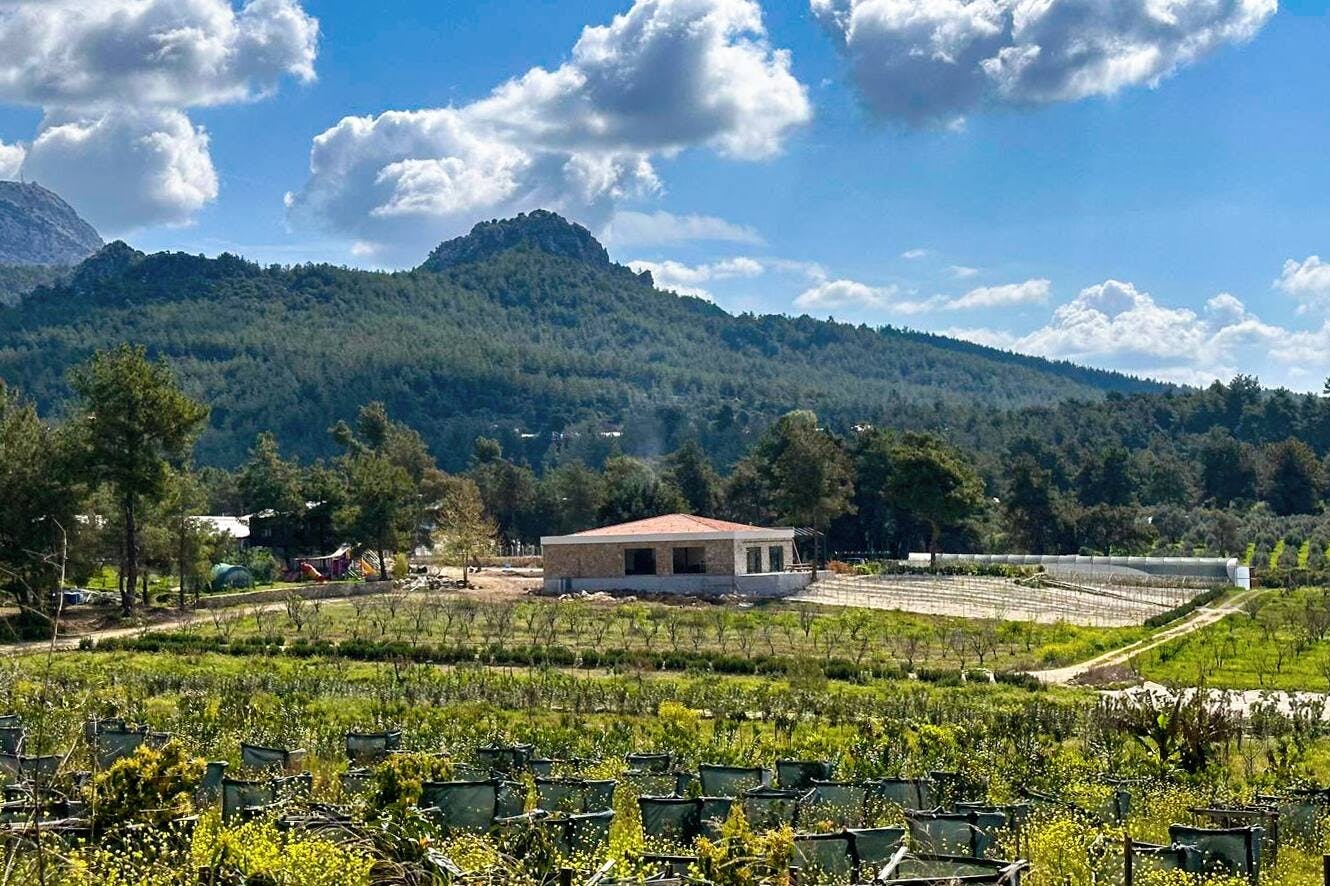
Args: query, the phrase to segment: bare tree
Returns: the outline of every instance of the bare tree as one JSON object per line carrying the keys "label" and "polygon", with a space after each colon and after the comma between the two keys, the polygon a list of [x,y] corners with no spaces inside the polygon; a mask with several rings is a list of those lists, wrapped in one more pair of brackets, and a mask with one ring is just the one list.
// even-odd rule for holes
{"label": "bare tree", "polygon": [[665,629],[668,642],[672,652],[676,653],[680,651],[681,640],[684,627],[684,619],[677,613],[671,612],[665,622]]}
{"label": "bare tree", "polygon": [[572,641],[573,647],[580,647],[583,633],[586,625],[586,610],[582,605],[575,602],[564,602],[548,607],[552,612],[561,617]]}
{"label": "bare tree", "polygon": [[606,636],[611,626],[615,611],[606,612],[598,609],[590,623],[590,631],[593,644],[596,649],[603,649]]}
{"label": "bare tree", "polygon": [[236,620],[222,609],[212,609],[210,613],[214,628],[217,634],[225,643],[229,643],[236,627]]}
{"label": "bare tree", "polygon": [[687,630],[690,644],[694,653],[699,652],[704,642],[706,631],[706,624],[699,613],[691,613],[687,625]]}
{"label": "bare tree", "polygon": [[729,619],[728,614],[723,606],[714,606],[710,614],[710,620],[716,644],[722,654],[726,652],[729,626]]}
{"label": "bare tree", "polygon": [[433,607],[422,597],[408,602],[406,612],[407,618],[412,628],[412,645],[418,645],[420,641],[429,635],[434,617]]}
{"label": "bare tree", "polygon": [[306,599],[299,594],[294,592],[287,595],[285,599],[285,606],[288,619],[296,631],[298,635],[302,634],[306,623],[308,606]]}
{"label": "bare tree", "polygon": [[537,640],[546,647],[553,647],[556,643],[560,618],[560,612],[558,606],[553,604],[540,606],[539,619],[537,626]]}
{"label": "bare tree", "polygon": [[917,663],[922,659],[926,659],[931,645],[931,632],[921,629],[912,627],[908,627],[899,634],[894,637],[893,647],[897,657],[905,660],[909,673],[915,672]]}
{"label": "bare tree", "polygon": [[270,636],[272,633],[271,626],[272,628],[273,613],[264,606],[257,605],[252,608],[251,613],[257,631],[260,636]]}
{"label": "bare tree", "polygon": [[810,639],[810,635],[814,624],[817,619],[817,615],[812,606],[808,605],[802,605],[797,608],[799,627],[803,634],[806,641]]}
{"label": "bare tree", "polygon": [[746,658],[751,658],[756,631],[756,627],[751,616],[747,613],[737,613],[732,621],[732,627],[738,642],[741,651]]}

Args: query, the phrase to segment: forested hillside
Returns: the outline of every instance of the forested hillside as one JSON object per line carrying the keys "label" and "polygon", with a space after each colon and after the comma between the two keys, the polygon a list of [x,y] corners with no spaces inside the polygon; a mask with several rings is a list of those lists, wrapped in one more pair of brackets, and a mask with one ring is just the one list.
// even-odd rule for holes
{"label": "forested hillside", "polygon": [[419,430],[446,468],[462,467],[477,435],[498,438],[507,453],[535,464],[558,458],[596,462],[615,446],[630,454],[660,455],[695,435],[721,466],[734,462],[773,419],[794,407],[813,408],[830,427],[845,430],[862,423],[927,426],[1072,398],[1096,402],[1108,392],[1154,392],[1162,386],[1116,374],[1010,354],[924,334],[779,316],[732,316],[706,301],[659,292],[649,278],[612,263],[586,231],[546,212],[478,226],[470,236],[441,246],[417,271],[388,274],[317,265],[265,268],[232,256],[142,255],[117,242],[88,260],[63,284],[38,289],[14,307],[0,309],[0,377],[52,412],[69,395],[65,372],[97,349],[131,341],[169,359],[189,391],[213,407],[198,453],[201,462],[236,465],[260,431],[273,430],[287,451],[306,457],[331,454],[326,428],[367,401],[383,401],[392,414]]}

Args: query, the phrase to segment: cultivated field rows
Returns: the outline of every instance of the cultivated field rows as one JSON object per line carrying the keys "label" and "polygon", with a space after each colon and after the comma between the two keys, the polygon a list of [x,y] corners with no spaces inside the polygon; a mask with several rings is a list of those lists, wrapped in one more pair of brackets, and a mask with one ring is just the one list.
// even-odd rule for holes
{"label": "cultivated field rows", "polygon": [[1197,589],[1123,586],[1104,587],[1104,594],[1061,587],[1026,587],[1011,579],[987,577],[926,576],[837,576],[824,577],[793,599],[803,602],[882,609],[894,609],[925,614],[1010,620],[1027,620],[1045,623],[1063,622],[1091,626],[1138,626],[1148,618],[1180,604],[1198,593]]}

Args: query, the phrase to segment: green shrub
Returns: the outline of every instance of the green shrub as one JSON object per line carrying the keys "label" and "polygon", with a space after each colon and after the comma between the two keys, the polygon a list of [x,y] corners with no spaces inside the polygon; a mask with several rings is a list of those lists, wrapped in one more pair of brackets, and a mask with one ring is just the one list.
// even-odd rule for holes
{"label": "green shrub", "polygon": [[172,739],[159,749],[143,744],[132,754],[117,761],[107,770],[98,774],[84,790],[94,825],[100,827],[126,822],[166,823],[190,812],[194,793],[199,786],[206,764],[204,760],[189,756],[180,742]]}
{"label": "green shrub", "polygon": [[416,805],[420,800],[423,782],[447,780],[452,774],[453,764],[448,758],[435,754],[406,752],[393,754],[374,768],[371,785],[367,798],[369,808],[402,810]]}

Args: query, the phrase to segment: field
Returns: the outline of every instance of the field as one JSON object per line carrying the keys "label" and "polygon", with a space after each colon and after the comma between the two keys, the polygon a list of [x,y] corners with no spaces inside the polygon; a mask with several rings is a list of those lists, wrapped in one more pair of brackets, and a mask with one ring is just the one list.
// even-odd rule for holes
{"label": "field", "polygon": [[[754,794],[682,844],[643,824],[638,796],[677,789],[629,772],[624,755],[641,751],[672,755],[674,770],[696,773],[701,764],[772,767],[780,759],[824,760],[833,779],[871,787],[883,778],[925,778],[938,806],[970,800],[1010,810],[1032,802],[1031,819],[985,826],[986,855],[1028,861],[1031,886],[1086,886],[1123,881],[1122,836],[1167,843],[1170,824],[1205,822],[1189,810],[1330,780],[1330,735],[1320,721],[1272,719],[1238,742],[1242,726],[1229,713],[1197,701],[1162,742],[1155,702],[1099,701],[1085,690],[1044,688],[1009,674],[1019,666],[1080,660],[1143,636],[1144,628],[1094,628],[801,605],[674,604],[526,598],[501,582],[484,590],[400,593],[345,601],[210,613],[176,629],[102,641],[84,651],[20,656],[0,662],[0,691],[27,728],[26,756],[57,755],[60,770],[44,788],[85,800],[97,835],[92,844],[76,844],[48,814],[46,843],[16,842],[9,882],[194,884],[553,883],[564,868],[581,884],[609,865],[619,882],[640,882],[654,850],[686,853],[693,871],[713,884],[789,884],[793,865],[801,884],[867,882],[810,862],[808,833],[836,833],[841,825],[917,828],[910,840],[916,851],[931,845],[905,802],[871,801],[847,811],[803,799],[805,812],[770,818],[773,800]],[[426,781],[470,777],[499,765],[526,817],[487,833],[460,832],[420,806]],[[615,780],[605,833],[573,839],[560,816],[534,812],[552,789],[525,766],[480,762],[483,748],[527,746],[560,777]],[[224,821],[201,787],[202,760],[228,761],[228,774],[271,785],[279,804]],[[1312,884],[1328,834],[1319,825],[1285,841],[1261,875],[1266,883]],[[85,723],[108,716],[144,724],[162,737],[109,767],[98,764]],[[308,782],[272,782],[273,774],[246,768],[241,744],[303,749]],[[345,733],[401,730],[401,749],[349,781]],[[978,661],[970,645],[982,634],[985,665],[1003,679],[961,680]],[[1107,814],[1116,779],[1129,779],[1130,809]],[[197,814],[187,832],[168,822]],[[10,812],[10,832],[30,828]]]}
{"label": "field", "polygon": [[414,647],[457,646],[519,655],[556,649],[577,657],[616,650],[665,658],[685,656],[701,660],[797,660],[846,662],[855,668],[947,669],[960,671],[973,666],[1005,671],[1058,666],[1092,657],[1096,653],[1126,645],[1144,635],[1143,628],[1090,628],[1073,625],[932,616],[894,611],[777,603],[738,606],[691,601],[663,602],[530,598],[505,589],[482,593],[396,594],[322,605],[309,601],[290,600],[285,611],[246,610],[239,618],[196,617],[189,632],[206,640],[239,641],[275,635],[309,643],[399,643]]}
{"label": "field", "polygon": [[1096,584],[1055,581],[1046,576],[1024,579],[987,576],[915,574],[849,576],[839,575],[819,581],[794,599],[822,604],[899,610],[936,615],[1069,624],[1098,627],[1123,627],[1142,624],[1146,620],[1182,604],[1199,593],[1199,588],[1139,585],[1102,582]]}
{"label": "field", "polygon": [[1132,664],[1144,679],[1166,684],[1207,686],[1219,689],[1258,690],[1263,689],[1327,691],[1330,687],[1330,595],[1325,588],[1305,587],[1291,590],[1268,590],[1254,600],[1239,614],[1231,615],[1202,631],[1170,642],[1137,658]]}

